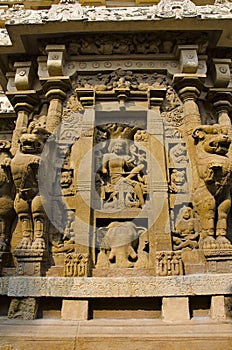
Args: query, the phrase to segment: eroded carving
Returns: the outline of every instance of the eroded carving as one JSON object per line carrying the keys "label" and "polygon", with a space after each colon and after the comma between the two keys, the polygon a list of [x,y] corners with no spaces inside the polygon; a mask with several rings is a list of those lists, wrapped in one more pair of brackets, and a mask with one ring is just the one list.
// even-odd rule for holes
{"label": "eroded carving", "polygon": [[89,254],[84,253],[80,254],[75,253],[71,253],[67,255],[65,259],[64,272],[64,276],[67,277],[88,277],[90,273],[91,266],[91,262]]}
{"label": "eroded carving", "polygon": [[156,255],[156,271],[157,275],[162,276],[168,276],[183,275],[183,265],[181,257],[181,252],[173,252],[166,251],[162,252],[157,252]]}
{"label": "eroded carving", "polygon": [[203,248],[208,248],[231,249],[231,244],[226,237],[227,233],[227,216],[231,206],[231,199],[230,194],[232,174],[232,167],[231,156],[229,152],[231,141],[225,129],[218,125],[198,126],[194,131],[192,135],[195,141],[196,160],[198,175],[198,184],[193,194],[194,208],[198,214],[201,226],[201,237],[203,240]]}
{"label": "eroded carving", "polygon": [[170,169],[171,173],[170,174],[170,182],[169,189],[170,193],[176,193],[185,192],[189,189],[188,188],[186,177],[186,173],[185,169]]}
{"label": "eroded carving", "polygon": [[59,231],[54,228],[53,232],[50,232],[50,241],[51,245],[50,248],[52,253],[57,254],[64,253],[69,253],[73,251],[74,251],[75,240],[74,239],[74,230],[73,226],[75,219],[75,215],[72,211],[68,211],[66,214],[66,224],[64,230],[65,231]]}
{"label": "eroded carving", "polygon": [[29,298],[12,298],[8,313],[8,318],[13,319],[18,319],[31,320],[35,319],[37,314],[38,308],[38,301],[36,298],[32,298],[28,297]]}
{"label": "eroded carving", "polygon": [[199,247],[198,243],[199,237],[199,224],[197,220],[194,216],[193,209],[189,207],[184,206],[180,211],[177,217],[175,229],[175,232],[172,233],[173,247],[174,250],[191,249],[195,249]]}
{"label": "eroded carving", "polygon": [[188,158],[186,147],[185,145],[181,143],[178,143],[173,145],[170,148],[169,154],[170,158],[170,164],[179,164],[177,165],[185,164],[187,163],[189,159]]}
{"label": "eroded carving", "polygon": [[190,17],[196,17],[197,15],[197,8],[195,4],[192,1],[188,0],[175,0],[177,1],[169,0],[161,0],[157,6],[156,12],[156,16],[164,18],[169,18],[173,17],[177,18]]}
{"label": "eroded carving", "polygon": [[166,97],[161,107],[161,112],[162,117],[166,119],[169,124],[175,127],[178,127],[182,125],[184,120],[183,105],[180,99],[175,91],[171,86],[167,85],[167,90]]}
{"label": "eroded carving", "polygon": [[120,89],[126,89],[143,91],[147,91],[151,88],[160,88],[165,87],[169,84],[168,79],[165,75],[155,73],[153,74],[139,73],[135,73],[129,70],[126,71],[120,68],[111,73],[100,73],[96,76],[97,75],[85,75],[85,77],[79,77],[76,83],[77,87],[87,88],[93,88],[97,91],[108,91]]}

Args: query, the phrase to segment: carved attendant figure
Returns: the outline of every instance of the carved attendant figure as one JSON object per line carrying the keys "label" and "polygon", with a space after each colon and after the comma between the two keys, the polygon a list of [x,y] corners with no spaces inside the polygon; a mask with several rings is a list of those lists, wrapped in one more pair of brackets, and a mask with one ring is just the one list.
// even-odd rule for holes
{"label": "carved attendant figure", "polygon": [[197,221],[193,216],[193,211],[191,207],[188,207],[184,206],[180,211],[180,212],[177,218],[176,229],[173,235],[174,250],[178,250],[186,248],[195,249],[193,248],[198,248],[199,227],[198,226]]}
{"label": "carved attendant figure", "polygon": [[231,141],[224,129],[218,125],[204,125],[196,128],[192,135],[195,141],[196,149],[196,160],[198,175],[198,184],[193,196],[195,208],[199,216],[202,231],[203,245],[204,248],[232,248],[230,242],[226,237],[227,231],[227,216],[231,206],[231,198],[230,193],[232,182],[232,162],[231,157],[228,153]]}

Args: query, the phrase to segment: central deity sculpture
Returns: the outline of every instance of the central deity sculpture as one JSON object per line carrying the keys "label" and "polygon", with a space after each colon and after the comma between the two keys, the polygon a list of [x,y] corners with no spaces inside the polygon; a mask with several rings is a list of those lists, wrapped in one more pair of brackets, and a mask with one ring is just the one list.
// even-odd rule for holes
{"label": "central deity sculpture", "polygon": [[131,155],[129,155],[128,148],[128,140],[120,139],[111,140],[108,150],[110,152],[103,155],[101,174],[102,172],[102,192],[103,206],[115,208],[124,206],[129,207],[141,207],[145,204],[144,197],[144,190],[145,180],[144,175],[145,165],[144,161],[141,161],[141,156],[136,159],[132,149]]}

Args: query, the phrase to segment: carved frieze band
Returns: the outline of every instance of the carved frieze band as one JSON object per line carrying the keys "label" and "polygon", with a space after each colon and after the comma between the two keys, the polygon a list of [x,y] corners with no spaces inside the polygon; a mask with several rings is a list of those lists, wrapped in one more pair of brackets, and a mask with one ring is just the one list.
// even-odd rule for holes
{"label": "carved frieze band", "polygon": [[179,1],[161,0],[158,5],[139,7],[117,8],[93,7],[83,7],[75,1],[69,4],[62,2],[58,4],[53,4],[50,9],[43,9],[39,10],[25,9],[23,5],[17,5],[6,9],[6,11],[2,10],[1,17],[8,24],[32,24],[59,21],[74,21],[78,20],[87,21],[115,21],[148,20],[159,20],[167,18],[192,18],[197,17],[201,19],[216,18],[232,18],[231,10],[232,6],[231,2],[227,1],[223,3],[216,2],[214,5],[197,6],[190,0]]}
{"label": "carved frieze band", "polygon": [[[65,73],[67,76],[71,76],[77,72],[103,71],[110,71],[119,69],[139,71],[144,69],[152,71],[155,70],[161,70],[165,69],[172,75],[176,74],[180,72],[179,66],[179,62],[176,60],[154,60],[154,55],[150,60],[138,59],[128,59],[116,60],[111,57],[110,60],[103,60],[99,61],[97,60],[91,61],[87,60],[79,61],[73,61],[67,62],[64,68]],[[207,69],[205,60],[199,60],[198,68],[196,73],[200,75],[201,74],[206,74]],[[48,72],[45,62],[40,64],[39,73],[41,77],[48,77]]]}
{"label": "carved frieze band", "polygon": [[214,295],[231,294],[232,274],[197,274],[199,275],[179,276],[153,277],[154,276],[145,277],[114,277],[110,278],[100,277],[84,277],[80,278],[64,277],[25,277],[21,276],[12,278],[3,277],[0,281],[0,294],[16,297],[24,297],[28,296],[35,297],[47,296],[56,297],[78,297],[82,298],[95,297],[133,297],[160,296],[166,295],[167,296]]}

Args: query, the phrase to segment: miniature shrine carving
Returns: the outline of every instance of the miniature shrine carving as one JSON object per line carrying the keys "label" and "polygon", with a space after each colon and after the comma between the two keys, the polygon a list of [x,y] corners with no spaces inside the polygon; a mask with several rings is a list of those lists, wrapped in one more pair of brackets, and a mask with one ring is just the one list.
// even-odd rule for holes
{"label": "miniature shrine carving", "polygon": [[157,274],[160,276],[168,276],[183,275],[184,271],[183,270],[183,265],[180,252],[171,252],[165,251],[167,252],[160,252],[156,254],[156,264]]}
{"label": "miniature shrine carving", "polygon": [[67,277],[88,277],[90,273],[91,267],[91,262],[90,258],[88,254],[80,254],[70,253],[66,255],[66,256],[64,264],[64,276]]}

